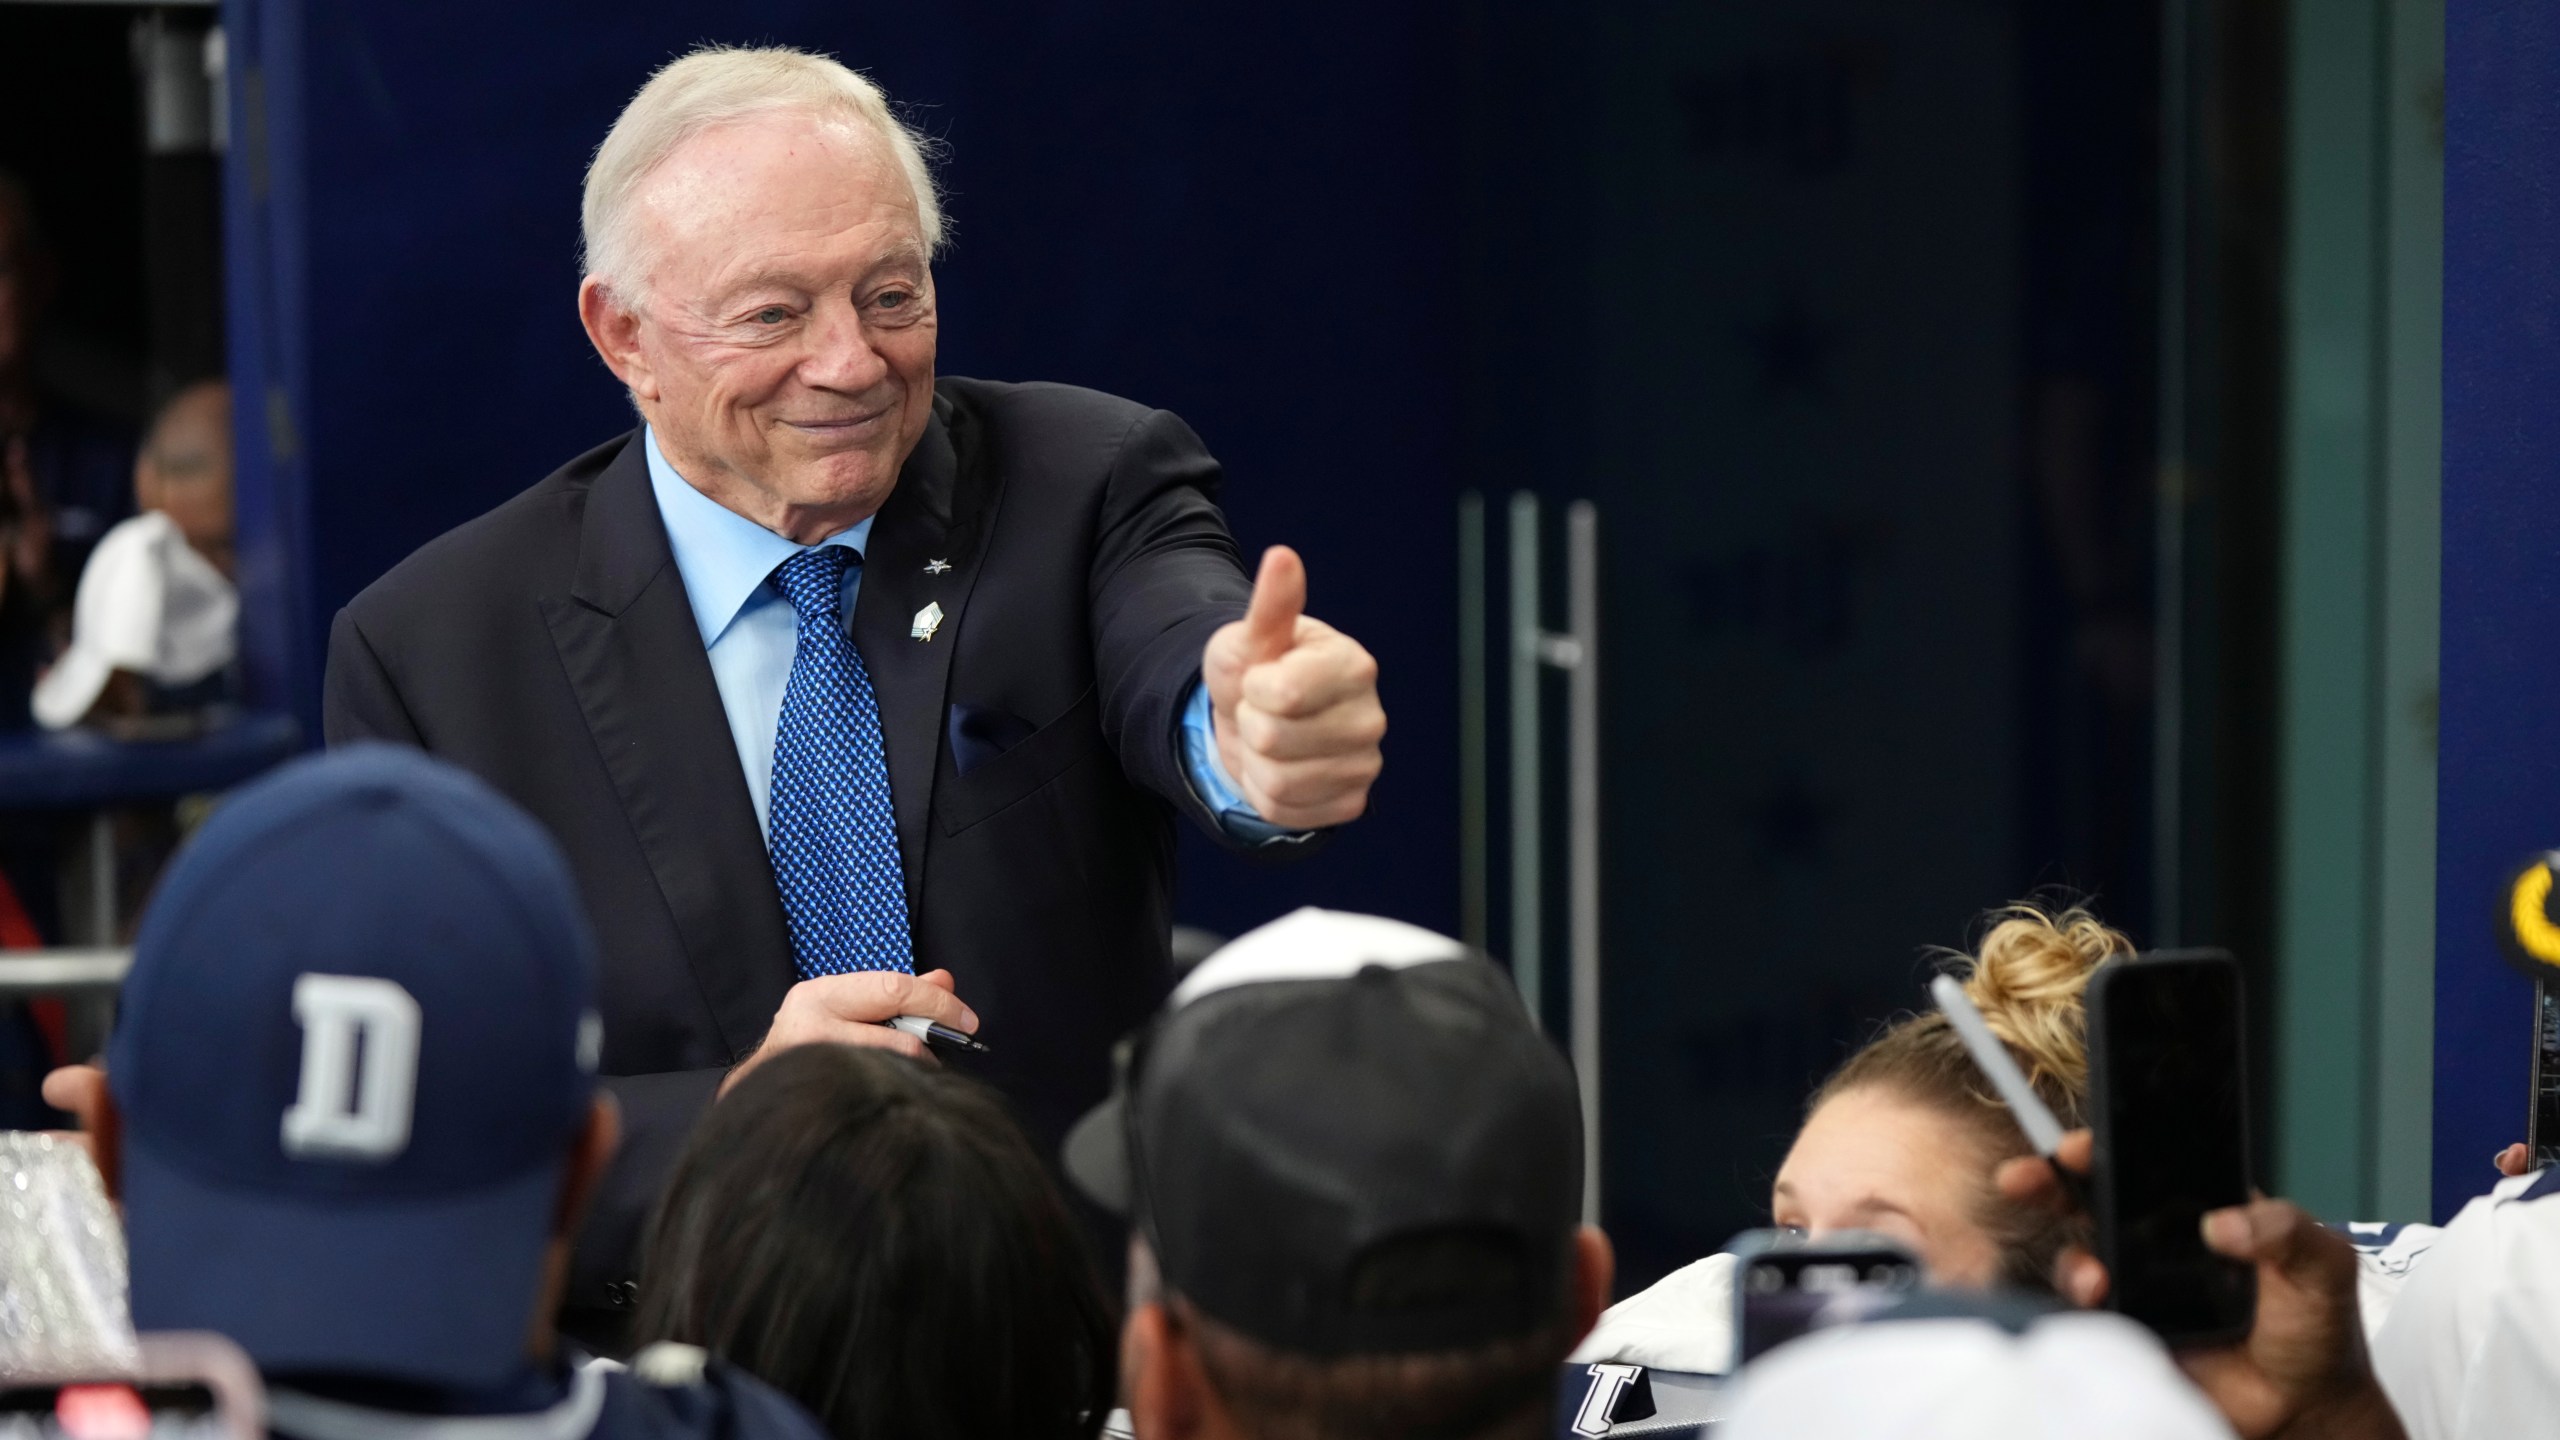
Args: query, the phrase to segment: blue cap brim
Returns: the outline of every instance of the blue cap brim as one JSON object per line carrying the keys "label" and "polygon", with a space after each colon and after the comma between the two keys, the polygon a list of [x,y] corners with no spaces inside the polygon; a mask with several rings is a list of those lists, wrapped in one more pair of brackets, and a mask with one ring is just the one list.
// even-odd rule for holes
{"label": "blue cap brim", "polygon": [[420,1202],[329,1204],[219,1185],[158,1161],[128,1136],[119,1170],[127,1221],[131,1316],[138,1331],[212,1330],[238,1342],[262,1372],[350,1375],[458,1387],[500,1384],[525,1363],[527,1339],[560,1197],[565,1158],[494,1186]]}

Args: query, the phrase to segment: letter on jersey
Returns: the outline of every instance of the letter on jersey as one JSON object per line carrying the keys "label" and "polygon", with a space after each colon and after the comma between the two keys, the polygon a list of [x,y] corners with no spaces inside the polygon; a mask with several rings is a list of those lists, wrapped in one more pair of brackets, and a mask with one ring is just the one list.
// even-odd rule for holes
{"label": "letter on jersey", "polygon": [[1589,1365],[1587,1372],[1592,1378],[1571,1428],[1574,1434],[1587,1437],[1602,1437],[1609,1433],[1620,1397],[1630,1384],[1641,1376],[1643,1367],[1631,1364],[1598,1363]]}
{"label": "letter on jersey", "polygon": [[391,1160],[404,1150],[410,1133],[419,1056],[421,1009],[413,997],[397,983],[382,978],[303,974],[296,979],[292,1007],[305,1034],[297,1098],[282,1118],[282,1146],[288,1154],[313,1159]]}

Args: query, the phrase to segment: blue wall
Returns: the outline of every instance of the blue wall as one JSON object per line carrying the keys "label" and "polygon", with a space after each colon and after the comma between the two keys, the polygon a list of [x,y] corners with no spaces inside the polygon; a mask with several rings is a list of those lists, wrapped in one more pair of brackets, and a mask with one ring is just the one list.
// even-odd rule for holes
{"label": "blue wall", "polygon": [[235,66],[234,267],[253,661],[269,695],[312,707],[328,615],[422,540],[492,505],[630,419],[574,321],[576,193],[584,159],[647,70],[698,39],[812,44],[869,69],[944,140],[956,244],[940,268],[946,373],[1084,382],[1181,411],[1229,465],[1228,511],[1248,548],[1287,539],[1308,553],[1315,608],[1379,652],[1393,728],[1375,813],[1310,863],[1269,869],[1187,845],[1182,918],[1233,932],[1299,902],[1369,909],[1455,929],[1454,498],[1460,486],[1603,504],[1610,1225],[1636,1284],[1756,1223],[1806,1089],[1878,1020],[1919,1000],[1924,946],[1962,943],[1974,914],[2049,881],[2096,890],[2106,914],[2139,928],[2147,894],[2150,105],[2150,12],[1876,4],[1557,6],[1123,3],[859,7],[748,0],[720,9],[668,4],[226,0]]}
{"label": "blue wall", "polygon": [[724,5],[225,0],[236,82],[231,201],[235,373],[242,377],[244,564],[253,674],[264,695],[314,716],[327,624],[338,605],[426,539],[488,508],[632,419],[575,321],[577,195],[585,159],[646,73],[699,40],[821,47],[868,71],[950,147],[946,174],[956,242],[941,269],[944,373],[1089,384],[1182,412],[1228,465],[1230,517],[1247,549],[1286,540],[1308,556],[1313,609],[1378,652],[1396,735],[1374,815],[1313,863],[1275,871],[1191,842],[1183,918],[1234,931],[1293,903],[1331,903],[1455,928],[1454,763],[1435,738],[1453,733],[1454,269],[1449,121],[1455,62],[1440,9],[1317,3],[1243,11],[1173,4],[860,6],[770,0]]}
{"label": "blue wall", "polygon": [[2560,11],[2544,0],[2452,0],[2447,13],[2442,637],[2433,1204],[2441,1217],[2494,1181],[2489,1155],[2524,1135],[2532,1038],[2530,987],[2502,963],[2492,942],[2495,896],[2508,873],[2534,852],[2560,844],[2560,681],[2552,622],[2560,613],[2560,313],[2560,58]]}

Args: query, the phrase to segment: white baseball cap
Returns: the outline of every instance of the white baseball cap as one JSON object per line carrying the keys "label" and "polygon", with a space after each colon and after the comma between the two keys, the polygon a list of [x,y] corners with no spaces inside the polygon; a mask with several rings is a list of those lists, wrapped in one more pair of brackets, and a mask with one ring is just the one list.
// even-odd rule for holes
{"label": "white baseball cap", "polygon": [[110,529],[93,550],[77,586],[70,648],[37,683],[31,700],[34,717],[46,728],[61,729],[77,724],[95,704],[116,669],[128,670],[164,685],[180,686],[203,680],[231,662],[236,650],[237,593],[229,579],[190,546],[169,516],[155,511],[135,516]]}
{"label": "white baseball cap", "polygon": [[2015,1331],[1986,1318],[1893,1320],[1821,1330],[1773,1350],[1743,1369],[1718,1440],[1824,1436],[1824,1440],[2113,1440],[2232,1440],[2231,1427],[2180,1371],[2158,1339],[2135,1322],[2110,1312],[2048,1314]]}

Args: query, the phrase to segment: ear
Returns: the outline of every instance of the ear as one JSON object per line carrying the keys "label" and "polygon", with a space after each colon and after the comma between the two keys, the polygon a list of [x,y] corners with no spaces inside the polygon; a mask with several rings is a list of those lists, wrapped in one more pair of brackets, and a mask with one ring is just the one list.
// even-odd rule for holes
{"label": "ear", "polygon": [[1591,1331],[1609,1303],[1614,1279],[1614,1251],[1605,1233],[1595,1226],[1583,1225],[1576,1234],[1572,1301],[1576,1345]]}
{"label": "ear", "polygon": [[1137,1440],[1196,1440],[1225,1433],[1216,1422],[1220,1412],[1189,1332],[1162,1302],[1151,1302],[1132,1309],[1123,1331],[1124,1400],[1130,1411]]}
{"label": "ear", "polygon": [[581,283],[578,300],[581,321],[596,351],[613,374],[640,400],[655,400],[658,395],[658,382],[638,338],[642,319],[637,310],[615,295],[598,276],[588,275]]}
{"label": "ear", "polygon": [[618,1106],[610,1093],[599,1091],[594,1097],[587,1121],[574,1145],[563,1180],[554,1226],[554,1235],[563,1239],[574,1235],[618,1147],[620,1126]]}

